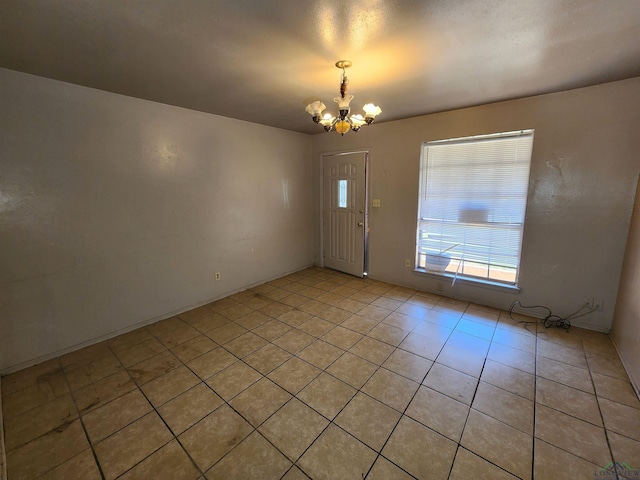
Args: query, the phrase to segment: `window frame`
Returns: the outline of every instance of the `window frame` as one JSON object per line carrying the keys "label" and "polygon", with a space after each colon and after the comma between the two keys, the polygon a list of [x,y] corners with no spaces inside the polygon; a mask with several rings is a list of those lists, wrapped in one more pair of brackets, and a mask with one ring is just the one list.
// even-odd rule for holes
{"label": "window frame", "polygon": [[[510,291],[519,291],[518,282],[520,277],[522,261],[522,251],[529,194],[531,165],[533,153],[534,129],[521,130],[422,142],[421,146],[415,248],[414,273],[439,279],[446,278],[452,280],[452,285],[457,282]],[[491,231],[501,228],[515,230],[519,236],[516,254],[510,256],[516,259],[514,264],[507,267],[515,271],[513,281],[496,278],[496,273],[491,270],[506,266],[491,262],[490,253],[486,253],[486,263],[476,262],[477,265],[483,264],[486,268],[486,275],[476,275],[458,272],[465,262],[464,253],[456,258],[457,270],[447,272],[449,262],[444,259],[443,263],[448,263],[442,268],[427,268],[427,255],[431,255],[433,260],[444,252],[434,255],[429,253],[426,239],[420,237],[428,230],[420,227],[426,222],[437,225],[438,219],[422,217],[424,202],[428,196],[428,159],[430,146],[465,145],[500,139],[507,139],[527,137],[528,158],[525,156],[526,172],[517,176],[524,190],[519,196],[522,206],[517,210],[522,214],[517,216],[522,222],[506,224],[485,220],[451,221],[439,220],[443,225],[458,226],[462,229],[479,229],[486,228]],[[518,153],[509,160],[501,160],[499,165],[518,164]],[[480,247],[490,251],[495,248],[496,244],[489,241]],[[466,251],[468,244],[465,240],[463,251]],[[513,242],[507,242],[506,246],[514,246]],[[474,260],[465,260],[471,264]],[[469,155],[468,160],[474,160]],[[458,215],[463,210],[459,208]]]}

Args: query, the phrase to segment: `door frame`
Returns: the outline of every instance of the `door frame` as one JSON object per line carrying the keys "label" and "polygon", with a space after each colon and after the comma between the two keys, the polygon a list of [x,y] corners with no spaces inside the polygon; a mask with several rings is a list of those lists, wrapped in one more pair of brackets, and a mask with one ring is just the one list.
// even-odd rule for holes
{"label": "door frame", "polygon": [[324,181],[325,163],[325,158],[360,153],[364,153],[365,157],[364,185],[364,226],[363,251],[364,255],[363,264],[363,278],[367,278],[369,263],[368,247],[369,239],[369,200],[370,196],[369,189],[369,164],[371,153],[371,149],[365,148],[363,149],[345,150],[326,152],[320,153],[320,236],[320,266],[324,268],[325,222],[325,211],[324,207],[325,195]]}

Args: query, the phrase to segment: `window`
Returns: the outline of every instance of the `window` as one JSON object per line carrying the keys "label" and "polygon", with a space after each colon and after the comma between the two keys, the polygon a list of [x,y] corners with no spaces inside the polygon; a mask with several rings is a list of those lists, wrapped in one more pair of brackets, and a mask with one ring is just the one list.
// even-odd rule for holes
{"label": "window", "polygon": [[429,142],[422,144],[417,232],[416,270],[452,276],[458,278],[516,285],[519,265],[529,178],[530,163],[533,139],[533,130],[520,131]]}
{"label": "window", "polygon": [[338,207],[341,208],[347,208],[347,180],[338,180]]}

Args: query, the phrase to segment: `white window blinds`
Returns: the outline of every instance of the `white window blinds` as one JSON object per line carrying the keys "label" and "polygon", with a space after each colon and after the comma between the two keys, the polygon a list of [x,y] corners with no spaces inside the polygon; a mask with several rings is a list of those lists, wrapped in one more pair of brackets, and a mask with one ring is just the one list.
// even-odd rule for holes
{"label": "white window blinds", "polygon": [[422,147],[417,237],[417,268],[432,272],[444,273],[516,285],[517,280],[529,178],[530,163],[534,130],[528,130],[424,143]]}

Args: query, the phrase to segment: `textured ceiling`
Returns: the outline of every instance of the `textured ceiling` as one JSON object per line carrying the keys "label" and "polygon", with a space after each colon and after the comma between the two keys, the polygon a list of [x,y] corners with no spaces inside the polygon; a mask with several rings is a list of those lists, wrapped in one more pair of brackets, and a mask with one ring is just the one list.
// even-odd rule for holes
{"label": "textured ceiling", "polygon": [[355,95],[351,111],[358,112],[364,103],[373,102],[382,106],[381,122],[435,112],[602,83],[640,75],[640,0],[397,0],[393,1],[229,0],[1,0],[0,5],[0,66],[103,90],[307,133],[321,131],[304,111],[305,104],[320,98],[334,113],[340,73],[333,65],[339,59],[351,59],[349,92]]}

